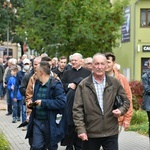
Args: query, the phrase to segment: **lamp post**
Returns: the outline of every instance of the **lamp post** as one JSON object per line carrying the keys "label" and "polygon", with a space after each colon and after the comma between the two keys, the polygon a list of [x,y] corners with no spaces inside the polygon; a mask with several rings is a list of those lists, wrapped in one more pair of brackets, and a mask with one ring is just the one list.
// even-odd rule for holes
{"label": "lamp post", "polygon": [[[8,18],[7,19],[7,56],[9,56],[9,17],[7,16]],[[8,14],[6,14],[9,15],[8,9],[8,7],[11,7],[10,0],[6,0],[7,4],[6,2],[7,6],[6,4],[7,8],[7,12]]]}
{"label": "lamp post", "polygon": [[12,3],[11,5],[10,0],[6,0],[3,5],[7,10],[7,56],[9,56],[9,8],[12,8]]}
{"label": "lamp post", "polygon": [[9,56],[9,23],[8,21],[7,28],[7,56]]}

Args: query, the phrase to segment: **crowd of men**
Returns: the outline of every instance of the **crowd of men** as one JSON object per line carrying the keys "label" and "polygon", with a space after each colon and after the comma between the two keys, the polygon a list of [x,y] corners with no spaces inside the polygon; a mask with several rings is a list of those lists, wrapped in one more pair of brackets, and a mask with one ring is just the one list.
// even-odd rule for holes
{"label": "crowd of men", "polygon": [[[127,79],[116,68],[115,58],[114,53],[109,53],[102,54],[98,53],[91,57],[84,58],[80,53],[75,53],[69,56],[69,60],[65,56],[51,58],[45,53],[31,59],[24,53],[18,62],[15,58],[9,58],[4,66],[2,57],[0,60],[0,97],[2,100],[6,94],[7,106],[7,116],[12,115],[12,123],[19,121],[26,125],[23,130],[27,132],[26,136],[29,140],[30,148],[32,150],[57,150],[59,141],[63,147],[64,145],[66,150],[98,150],[102,148],[105,150],[118,150],[118,135],[121,130],[129,128],[133,112],[132,99],[132,94]],[[123,105],[115,110],[113,106],[117,95],[120,95],[123,101]]]}

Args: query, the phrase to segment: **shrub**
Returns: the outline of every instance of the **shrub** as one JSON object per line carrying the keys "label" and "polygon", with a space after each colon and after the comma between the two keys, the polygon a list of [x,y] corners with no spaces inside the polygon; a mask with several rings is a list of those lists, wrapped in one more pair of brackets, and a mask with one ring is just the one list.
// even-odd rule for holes
{"label": "shrub", "polygon": [[140,133],[141,134],[148,135],[148,120],[146,112],[144,111],[139,110],[137,111],[135,111],[134,109],[133,114],[130,127],[128,130],[130,131],[134,131]]}
{"label": "shrub", "polygon": [[129,84],[131,88],[133,101],[133,107],[136,111],[137,110],[141,109],[143,96],[143,86],[141,81],[133,80],[135,81],[130,81]]}
{"label": "shrub", "polygon": [[3,133],[0,132],[0,150],[10,150],[9,142],[6,140],[6,138]]}
{"label": "shrub", "polygon": [[144,123],[144,122],[148,122],[147,117],[147,115],[145,111],[139,110],[135,111],[134,109],[132,118],[131,123],[132,125],[139,124],[137,125]]}

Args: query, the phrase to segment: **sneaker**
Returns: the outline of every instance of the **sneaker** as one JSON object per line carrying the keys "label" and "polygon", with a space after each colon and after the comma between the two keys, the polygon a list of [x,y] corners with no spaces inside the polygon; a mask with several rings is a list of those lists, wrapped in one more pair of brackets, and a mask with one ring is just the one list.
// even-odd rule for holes
{"label": "sneaker", "polygon": [[21,121],[20,117],[17,117],[17,121]]}
{"label": "sneaker", "polygon": [[17,122],[16,118],[13,118],[12,123],[16,123]]}

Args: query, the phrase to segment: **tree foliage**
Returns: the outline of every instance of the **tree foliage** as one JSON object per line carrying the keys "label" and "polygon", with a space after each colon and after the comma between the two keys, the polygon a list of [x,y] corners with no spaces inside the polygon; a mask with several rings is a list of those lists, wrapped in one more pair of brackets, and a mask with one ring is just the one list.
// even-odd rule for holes
{"label": "tree foliage", "polygon": [[91,56],[98,52],[112,51],[112,47],[116,47],[116,40],[119,36],[118,31],[123,23],[124,22],[123,11],[123,7],[127,6],[129,0],[119,0],[112,5],[108,0],[47,0],[24,0],[21,6],[17,10],[17,22],[15,26],[16,28],[15,32],[19,38],[23,41],[27,43],[30,49],[34,49],[40,52],[44,51],[52,56],[58,53],[58,55],[69,55],[75,52],[79,52],[85,56]]}
{"label": "tree foliage", "polygon": [[7,28],[9,28],[9,40],[12,42],[17,42],[18,38],[17,34],[16,36],[15,28],[18,23],[19,25],[19,22],[17,20],[17,9],[21,7],[22,7],[23,3],[23,0],[10,0],[10,2],[7,2],[7,0],[1,0],[0,3],[0,40],[1,44],[5,41],[7,41]]}

